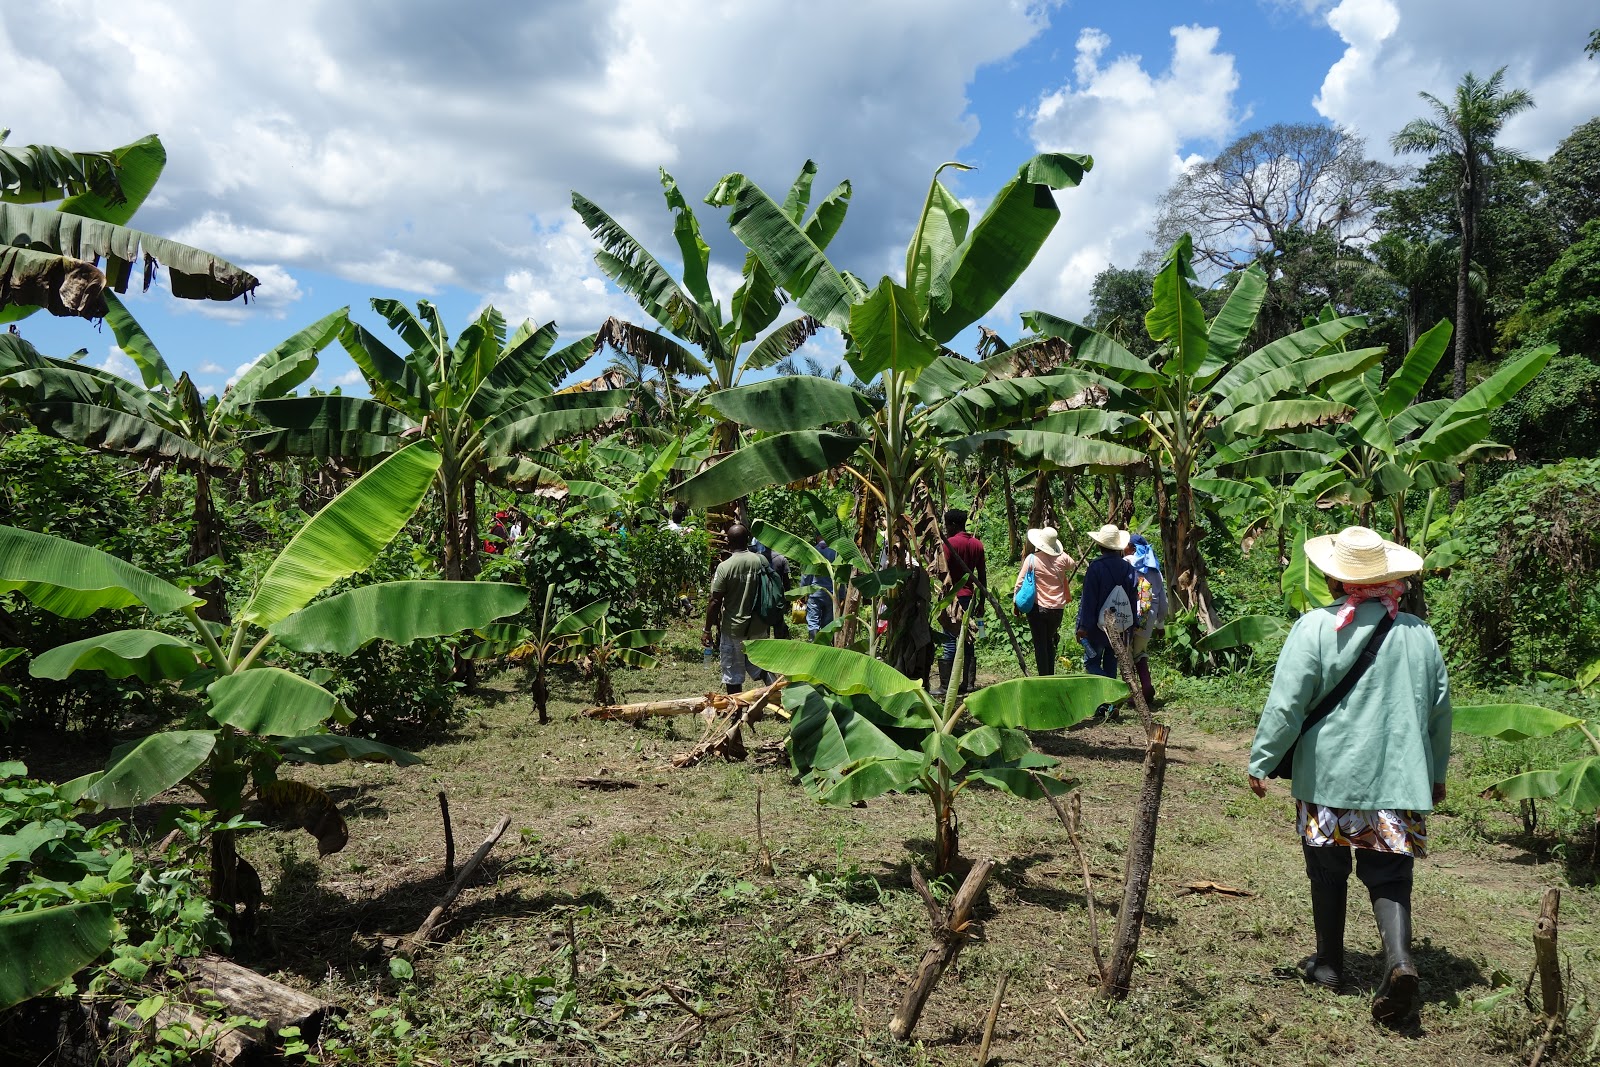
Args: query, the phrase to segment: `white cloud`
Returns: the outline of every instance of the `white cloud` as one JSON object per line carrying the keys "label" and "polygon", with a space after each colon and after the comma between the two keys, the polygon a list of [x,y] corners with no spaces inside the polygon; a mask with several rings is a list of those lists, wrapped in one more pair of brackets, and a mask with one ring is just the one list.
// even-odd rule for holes
{"label": "white cloud", "polygon": [[214,384],[206,383],[197,385],[197,392],[203,396],[210,396],[217,393],[217,388]]}
{"label": "white cloud", "polygon": [[64,0],[0,13],[0,57],[6,57],[9,113],[50,116],[51,127],[17,131],[16,141],[118,145],[130,130],[159,130],[170,155],[159,189],[137,217],[140,227],[213,248],[237,262],[272,263],[285,272],[319,270],[384,291],[423,294],[458,285],[580,330],[631,304],[603,291],[569,207],[574,187],[604,205],[653,251],[672,252],[671,223],[656,186],[657,167],[669,166],[700,213],[719,259],[737,256],[717,212],[698,203],[719,175],[741,169],[770,189],[784,189],[808,154],[823,168],[818,195],[846,175],[855,181],[856,199],[836,250],[842,261],[872,273],[892,264],[932,167],[970,141],[977,129],[966,90],[979,67],[1007,58],[1042,31],[1051,0],[815,0],[800,16],[792,6],[685,0],[560,0],[484,9],[468,27],[451,6],[383,0],[309,0],[272,9],[273,50],[247,46],[262,33],[257,12],[224,4],[197,18],[169,0],[131,0],[117,6]]}
{"label": "white cloud", "polygon": [[265,352],[246,362],[238,365],[233,373],[227,378],[225,386],[230,387],[234,385],[256,364],[265,356]]}
{"label": "white cloud", "polygon": [[1600,109],[1600,63],[1584,58],[1582,44],[1597,20],[1590,0],[1543,0],[1535,6],[1475,0],[1408,0],[1403,6],[1392,0],[1342,0],[1326,12],[1325,23],[1346,43],[1343,55],[1330,68],[1313,103],[1320,114],[1367,136],[1369,152],[1385,158],[1389,137],[1411,118],[1429,115],[1429,106],[1416,95],[1424,90],[1448,102],[1465,72],[1485,78],[1504,65],[1506,89],[1527,88],[1538,106],[1509,120],[1499,140],[1502,144],[1542,158],[1573,128]]}
{"label": "white cloud", "polygon": [[260,318],[283,319],[291,306],[305,295],[298,282],[288,271],[276,264],[250,264],[240,263],[242,267],[254,275],[260,281],[257,289],[250,295],[248,304],[242,299],[226,302],[204,301],[183,301],[177,305],[181,310],[227,321],[241,321]]}
{"label": "white cloud", "polygon": [[1216,28],[1181,26],[1172,28],[1173,49],[1165,71],[1148,71],[1141,56],[1122,54],[1104,62],[1113,41],[1096,28],[1079,34],[1073,81],[1042,96],[1032,114],[1031,135],[1037,150],[1087,152],[1096,163],[1079,188],[1056,193],[1062,217],[1037,259],[990,320],[1015,324],[1015,312],[1037,308],[1077,318],[1087,311],[1091,280],[1109,264],[1131,267],[1146,248],[1158,198],[1194,159],[1193,148],[1203,147],[1208,155],[1233,135],[1240,120],[1232,100],[1240,82],[1232,54],[1219,50],[1220,34]]}
{"label": "white cloud", "polygon": [[203,374],[218,374],[224,372],[224,368],[213,361],[208,360],[202,363],[199,367],[197,372]]}
{"label": "white cloud", "polygon": [[143,381],[137,366],[118,345],[110,345],[104,360],[94,366],[98,369],[135,382]]}

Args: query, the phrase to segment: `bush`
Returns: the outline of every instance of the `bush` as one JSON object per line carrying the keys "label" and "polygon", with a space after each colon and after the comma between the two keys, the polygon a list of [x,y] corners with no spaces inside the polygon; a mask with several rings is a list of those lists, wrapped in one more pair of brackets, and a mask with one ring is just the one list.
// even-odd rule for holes
{"label": "bush", "polygon": [[1493,439],[1513,447],[1521,460],[1538,462],[1600,455],[1600,365],[1583,355],[1564,355],[1553,358],[1530,384],[1490,416]]}
{"label": "bush", "polygon": [[624,544],[629,566],[638,579],[634,600],[640,611],[642,625],[658,626],[677,616],[695,614],[705,603],[714,560],[709,531],[695,529],[682,534],[661,527],[648,527],[631,532]]}
{"label": "bush", "polygon": [[553,587],[551,613],[554,619],[597,600],[606,599],[611,603],[610,616],[620,630],[639,626],[643,613],[637,597],[638,579],[629,559],[626,541],[634,539],[632,533],[625,539],[591,519],[584,518],[533,527],[517,542],[516,553],[524,565],[524,581],[531,594],[530,611],[542,611],[546,588]]}
{"label": "bush", "polygon": [[455,697],[460,685],[453,680],[453,641],[446,639],[424,639],[402,646],[377,641],[346,657],[323,657],[322,665],[337,672],[328,687],[356,717],[347,729],[350,733],[387,740],[421,737],[435,738],[459,725],[461,716]]}
{"label": "bush", "polygon": [[1461,506],[1453,532],[1467,544],[1465,556],[1435,597],[1435,618],[1440,637],[1454,666],[1487,680],[1507,673],[1526,676],[1542,671],[1569,675],[1600,654],[1600,460],[1589,459],[1515,471]]}

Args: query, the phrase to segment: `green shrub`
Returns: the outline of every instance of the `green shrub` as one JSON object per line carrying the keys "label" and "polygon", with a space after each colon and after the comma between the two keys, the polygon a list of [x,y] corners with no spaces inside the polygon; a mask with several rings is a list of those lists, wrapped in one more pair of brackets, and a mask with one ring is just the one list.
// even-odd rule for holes
{"label": "green shrub", "polygon": [[343,732],[385,740],[440,736],[458,726],[462,717],[455,698],[461,684],[454,681],[453,639],[423,639],[404,646],[375,641],[347,657],[320,657],[321,665],[336,672],[326,687],[343,702],[355,718]]}
{"label": "green shrub", "polygon": [[714,559],[709,532],[697,529],[681,534],[656,525],[632,531],[624,543],[629,566],[638,579],[633,599],[641,613],[641,623],[656,626],[682,614],[693,615],[703,608],[707,596]]}
{"label": "green shrub", "polygon": [[1587,459],[1516,471],[1462,505],[1452,532],[1467,544],[1465,557],[1435,597],[1435,623],[1453,666],[1485,680],[1508,674],[1528,676],[1540,671],[1569,675],[1600,654],[1600,460]]}
{"label": "green shrub", "polygon": [[625,538],[587,517],[532,527],[516,545],[516,554],[524,563],[524,581],[530,592],[530,604],[543,606],[546,586],[554,587],[551,611],[556,618],[602,598],[612,602],[612,620],[629,628],[639,625],[644,613],[637,601],[638,579],[629,559],[626,541],[635,538],[632,532]]}

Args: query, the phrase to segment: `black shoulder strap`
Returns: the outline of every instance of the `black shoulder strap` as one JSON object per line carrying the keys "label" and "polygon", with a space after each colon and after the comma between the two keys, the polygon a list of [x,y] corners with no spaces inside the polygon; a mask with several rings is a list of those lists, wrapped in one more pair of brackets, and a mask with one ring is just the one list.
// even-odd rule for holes
{"label": "black shoulder strap", "polygon": [[1302,735],[1328,715],[1353,688],[1372,664],[1395,620],[1385,611],[1378,625],[1352,667],[1340,681],[1307,716],[1301,729]]}

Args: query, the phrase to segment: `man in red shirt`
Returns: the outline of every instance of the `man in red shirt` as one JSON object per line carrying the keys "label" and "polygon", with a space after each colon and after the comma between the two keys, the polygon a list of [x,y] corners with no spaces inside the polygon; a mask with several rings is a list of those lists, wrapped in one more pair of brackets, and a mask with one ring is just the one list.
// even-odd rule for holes
{"label": "man in red shirt", "polygon": [[[945,513],[945,552],[947,592],[954,591],[957,599],[941,616],[943,643],[938,664],[939,686],[934,695],[942,696],[947,689],[952,672],[960,626],[975,593],[987,584],[985,551],[983,542],[966,531],[968,515],[964,510],[952,508]],[[964,694],[976,686],[976,658],[969,639],[958,690]],[[973,613],[976,618],[982,618],[984,597],[980,594]]]}

